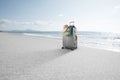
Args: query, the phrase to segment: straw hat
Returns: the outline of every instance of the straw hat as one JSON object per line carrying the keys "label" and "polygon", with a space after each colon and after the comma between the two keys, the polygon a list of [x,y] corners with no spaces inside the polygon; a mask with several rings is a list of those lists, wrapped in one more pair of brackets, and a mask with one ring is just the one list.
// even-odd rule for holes
{"label": "straw hat", "polygon": [[64,25],[63,30],[63,32],[67,31],[68,27],[68,25]]}

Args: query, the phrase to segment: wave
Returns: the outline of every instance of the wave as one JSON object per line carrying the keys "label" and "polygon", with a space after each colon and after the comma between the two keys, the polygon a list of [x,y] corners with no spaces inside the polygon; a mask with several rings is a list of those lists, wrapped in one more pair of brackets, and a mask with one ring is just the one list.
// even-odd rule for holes
{"label": "wave", "polygon": [[[102,49],[114,51],[120,52],[120,34],[116,34],[118,35],[114,34],[110,33],[111,34],[105,33],[100,32],[102,33],[100,33],[96,32],[98,33],[94,32],[90,33],[92,32],[78,32],[77,36],[78,34],[78,44],[83,45],[81,46],[92,47]],[[31,36],[37,36],[44,37],[53,38],[57,39],[62,40],[62,33],[60,32],[49,32],[45,31],[47,32],[40,32],[34,33],[36,32],[32,33],[28,32],[30,33],[27,33],[24,32],[24,33],[21,34]]]}

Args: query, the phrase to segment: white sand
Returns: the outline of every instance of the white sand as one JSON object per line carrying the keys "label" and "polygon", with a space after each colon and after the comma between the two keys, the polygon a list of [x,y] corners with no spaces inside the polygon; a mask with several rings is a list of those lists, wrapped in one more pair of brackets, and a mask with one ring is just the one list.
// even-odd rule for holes
{"label": "white sand", "polygon": [[119,52],[115,52],[97,49],[84,47],[79,46],[78,49],[73,51],[69,50],[61,50],[62,43],[61,40],[51,39],[50,38],[36,37],[20,35],[16,34],[0,33],[0,80],[120,80],[120,54]]}

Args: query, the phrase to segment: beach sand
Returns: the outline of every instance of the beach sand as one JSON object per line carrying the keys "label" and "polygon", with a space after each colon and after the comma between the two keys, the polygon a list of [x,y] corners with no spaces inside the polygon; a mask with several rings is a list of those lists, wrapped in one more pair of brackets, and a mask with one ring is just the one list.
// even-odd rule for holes
{"label": "beach sand", "polygon": [[60,40],[49,38],[41,37],[27,36],[18,34],[2,33],[1,31],[0,36],[0,80],[120,80],[120,52],[114,52],[100,49],[90,48],[78,45],[78,49],[77,49],[73,51],[65,49],[61,50],[62,45],[62,41]]}

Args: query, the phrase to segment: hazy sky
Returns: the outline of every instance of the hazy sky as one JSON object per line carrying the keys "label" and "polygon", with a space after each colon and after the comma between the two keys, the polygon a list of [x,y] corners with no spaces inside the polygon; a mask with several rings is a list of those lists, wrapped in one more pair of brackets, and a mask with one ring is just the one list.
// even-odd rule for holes
{"label": "hazy sky", "polygon": [[21,30],[29,29],[38,30],[54,30],[58,31],[62,30],[63,25],[69,23],[69,21],[74,20],[75,22],[75,24],[78,30],[83,31],[99,31],[116,32],[120,32],[120,0],[0,0],[0,30],[16,30],[14,29]]}

